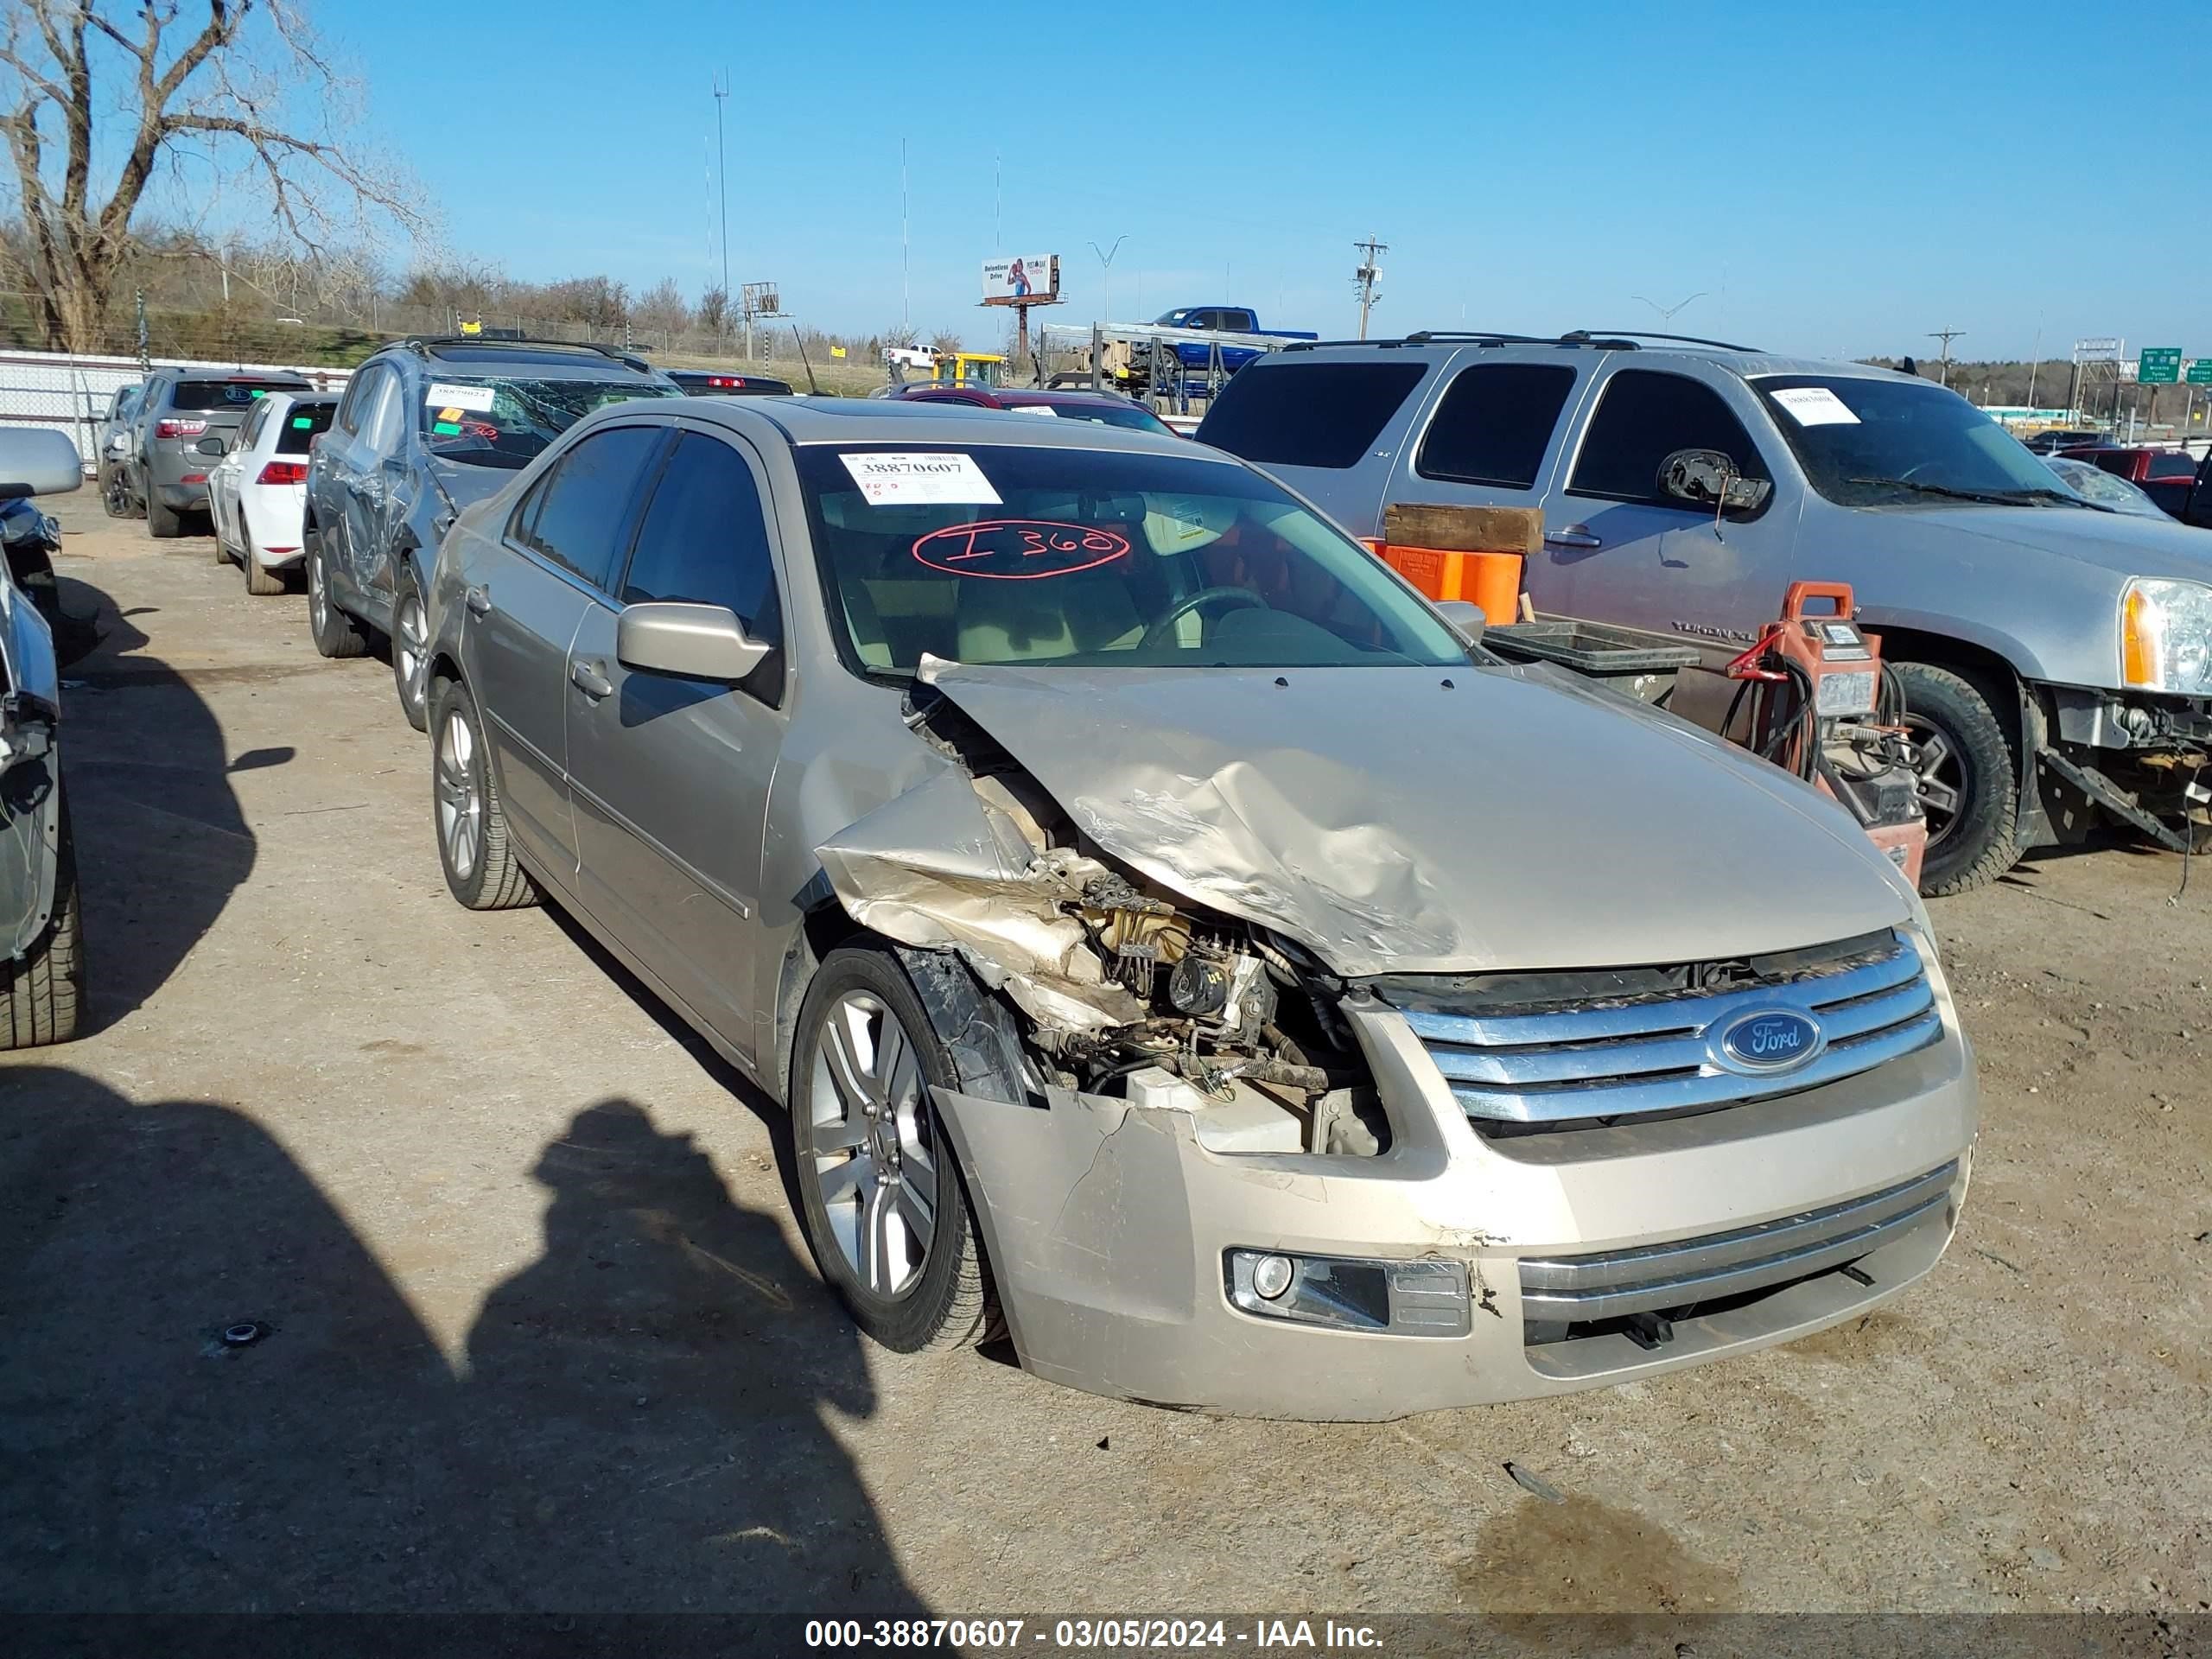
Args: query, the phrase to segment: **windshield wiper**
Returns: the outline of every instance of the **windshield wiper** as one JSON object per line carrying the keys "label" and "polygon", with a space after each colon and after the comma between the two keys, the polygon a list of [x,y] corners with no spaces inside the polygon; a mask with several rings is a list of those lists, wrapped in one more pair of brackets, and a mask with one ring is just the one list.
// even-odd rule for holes
{"label": "windshield wiper", "polygon": [[1932,496],[1991,505],[2018,505],[2044,502],[2102,511],[2110,511],[2058,488],[2041,486],[1999,491],[1974,491],[1898,478],[1855,478],[1847,480],[1854,485],[1887,486]]}

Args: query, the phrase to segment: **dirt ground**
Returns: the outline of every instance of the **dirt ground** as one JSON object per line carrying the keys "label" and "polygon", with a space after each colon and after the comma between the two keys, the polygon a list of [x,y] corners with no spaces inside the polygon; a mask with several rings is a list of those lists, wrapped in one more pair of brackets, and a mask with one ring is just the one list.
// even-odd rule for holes
{"label": "dirt ground", "polygon": [[[1068,1392],[986,1357],[896,1357],[862,1344],[812,1276],[780,1182],[777,1118],[553,911],[469,914],[445,894],[429,835],[427,746],[401,721],[384,663],[319,660],[297,596],[255,601],[202,539],[157,544],[80,496],[66,503],[65,603],[99,610],[107,638],[67,694],[66,738],[92,958],[92,1034],[68,1046],[0,1058],[0,1599],[17,1610],[699,1610],[1160,1612],[2126,1610],[2192,1614],[2212,1604],[2212,872],[2124,848],[2042,861],[1934,912],[1982,1072],[1984,1125],[1962,1233],[1930,1279],[1870,1319],[1764,1355],[1603,1393],[1365,1427],[1289,1426],[1181,1415]],[[226,1351],[213,1335],[244,1319],[272,1327],[257,1344]],[[1553,1504],[1508,1478],[1510,1459],[1565,1494]]]}

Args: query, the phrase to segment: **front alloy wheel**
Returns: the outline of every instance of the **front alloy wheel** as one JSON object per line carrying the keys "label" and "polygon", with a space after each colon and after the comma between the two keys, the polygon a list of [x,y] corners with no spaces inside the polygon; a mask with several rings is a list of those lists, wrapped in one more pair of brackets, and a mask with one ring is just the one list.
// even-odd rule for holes
{"label": "front alloy wheel", "polygon": [[950,1347],[981,1338],[995,1323],[995,1304],[963,1181],[934,1104],[933,1089],[955,1086],[952,1067],[908,978],[894,957],[873,950],[849,946],[829,954],[810,985],[796,1033],[790,1099],[803,1218],[817,1265],[869,1336],[899,1352]]}
{"label": "front alloy wheel", "polygon": [[435,770],[435,801],[440,843],[449,880],[464,886],[474,878],[483,851],[483,798],[474,732],[461,708],[448,708],[439,733]]}

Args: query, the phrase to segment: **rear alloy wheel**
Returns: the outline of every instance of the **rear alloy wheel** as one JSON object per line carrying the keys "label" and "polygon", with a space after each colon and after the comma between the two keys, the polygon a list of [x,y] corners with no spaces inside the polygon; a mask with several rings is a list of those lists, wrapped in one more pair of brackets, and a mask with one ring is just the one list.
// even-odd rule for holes
{"label": "rear alloy wheel", "polygon": [[149,537],[157,539],[177,539],[185,533],[182,514],[162,503],[149,486],[145,504],[145,516]]}
{"label": "rear alloy wheel", "polygon": [[110,464],[101,467],[99,475],[102,505],[106,516],[118,518],[126,518],[136,515],[120,467]]}
{"label": "rear alloy wheel", "polygon": [[404,556],[395,562],[395,593],[391,652],[396,692],[406,719],[418,731],[427,730],[429,652],[426,611],[411,562]]}
{"label": "rear alloy wheel", "polygon": [[251,539],[251,529],[241,514],[241,548],[238,561],[243,571],[246,589],[251,595],[263,597],[280,595],[288,591],[289,585],[282,571],[267,569],[257,561]]}
{"label": "rear alloy wheel", "polygon": [[1905,694],[1904,724],[1912,739],[1929,836],[1920,889],[1930,896],[1951,895],[1986,885],[2008,871],[2022,855],[2018,838],[2018,772],[2012,752],[1987,695],[1974,683],[1955,672],[1921,663],[1894,664]]}
{"label": "rear alloy wheel", "polygon": [[0,959],[0,1051],[69,1041],[76,1035],[86,1001],[84,945],[73,846],[65,804],[60,825],[53,916],[43,935],[17,963]]}
{"label": "rear alloy wheel", "polygon": [[361,656],[367,647],[366,635],[356,621],[340,609],[329,596],[327,574],[317,532],[308,532],[305,563],[311,636],[319,653],[327,658],[347,658]]}
{"label": "rear alloy wheel", "polygon": [[981,1339],[995,1325],[995,1305],[963,1179],[930,1091],[954,1082],[954,1073],[912,985],[896,961],[874,950],[849,948],[835,950],[821,963],[803,1007],[794,1044],[790,1103],[804,1222],[818,1267],[868,1336],[896,1351],[948,1349]]}
{"label": "rear alloy wheel", "polygon": [[483,910],[516,908],[537,903],[539,893],[512,851],[494,778],[482,740],[479,713],[466,687],[442,678],[435,687],[432,698],[434,823],[442,867],[451,894],[467,908]]}

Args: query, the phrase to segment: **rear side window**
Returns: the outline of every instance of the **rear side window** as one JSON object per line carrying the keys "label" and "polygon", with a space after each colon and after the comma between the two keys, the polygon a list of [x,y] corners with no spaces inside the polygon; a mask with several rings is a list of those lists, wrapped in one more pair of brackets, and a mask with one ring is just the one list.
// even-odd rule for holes
{"label": "rear side window", "polygon": [[1675,450],[1695,448],[1718,450],[1728,455],[1744,477],[1767,480],[1771,475],[1744,426],[1715,391],[1689,377],[1655,371],[1618,371],[1606,384],[1589,427],[1568,487],[1568,493],[1691,511],[1688,504],[1661,493],[1658,480],[1662,461]]}
{"label": "rear side window", "polygon": [[176,384],[169,402],[175,410],[204,411],[246,410],[269,392],[304,391],[300,382],[279,379],[262,380],[226,378],[219,380],[182,379]]}
{"label": "rear side window", "polygon": [[[782,644],[780,612],[766,517],[753,474],[742,456],[726,442],[695,432],[681,435],[645,514],[620,597],[625,604],[662,600],[723,606],[735,613],[752,639],[774,646]],[[779,658],[771,658],[747,682],[746,690],[772,704],[780,698],[782,671]]]}
{"label": "rear side window", "polygon": [[1575,370],[1565,365],[1491,363],[1463,369],[1444,394],[1423,440],[1415,468],[1422,477],[1527,490],[1535,483],[1554,429],[1575,380]]}
{"label": "rear side window", "polygon": [[622,552],[622,540],[639,480],[666,429],[656,427],[618,427],[593,434],[575,445],[559,462],[543,489],[528,531],[528,543],[537,552],[594,586],[605,588]]}
{"label": "rear side window", "polygon": [[340,404],[334,423],[339,430],[350,434],[359,431],[362,411],[374,401],[377,391],[388,372],[382,365],[372,364],[356,372],[349,381]]}
{"label": "rear side window", "polygon": [[2151,458],[2147,477],[2152,480],[2174,479],[2194,479],[2197,465],[2193,457],[2181,452],[2168,452],[2153,454]]}
{"label": "rear side window", "polygon": [[1306,361],[1281,366],[1253,363],[1231,378],[1200,426],[1198,440],[1258,463],[1338,469],[1350,468],[1363,457],[1427,370],[1421,361]]}
{"label": "rear side window", "polygon": [[330,427],[335,404],[329,403],[302,405],[295,404],[288,412],[276,446],[276,452],[282,454],[306,454],[310,450],[312,439]]}

